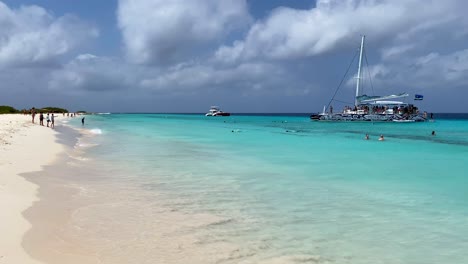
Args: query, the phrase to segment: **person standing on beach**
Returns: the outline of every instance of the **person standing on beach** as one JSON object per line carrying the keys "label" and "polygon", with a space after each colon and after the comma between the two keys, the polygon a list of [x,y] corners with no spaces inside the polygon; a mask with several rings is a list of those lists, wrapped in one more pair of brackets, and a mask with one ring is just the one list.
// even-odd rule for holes
{"label": "person standing on beach", "polygon": [[40,118],[39,116],[40,121],[40,125],[42,126],[45,124],[43,122],[44,118],[43,113],[40,113]]}
{"label": "person standing on beach", "polygon": [[33,124],[35,120],[36,110],[35,112],[35,107],[32,107],[31,111],[32,117],[32,122]]}
{"label": "person standing on beach", "polygon": [[50,117],[48,112],[47,115],[47,127],[49,127]]}

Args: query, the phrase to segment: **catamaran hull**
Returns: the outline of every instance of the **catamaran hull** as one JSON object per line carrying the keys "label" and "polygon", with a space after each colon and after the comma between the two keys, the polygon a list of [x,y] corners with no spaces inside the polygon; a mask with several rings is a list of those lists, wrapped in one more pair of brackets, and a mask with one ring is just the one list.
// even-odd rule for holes
{"label": "catamaran hull", "polygon": [[344,114],[338,113],[336,114],[314,114],[310,116],[310,119],[316,121],[351,121],[374,122],[419,122],[426,121],[426,119],[419,115],[414,115],[404,116],[396,114]]}

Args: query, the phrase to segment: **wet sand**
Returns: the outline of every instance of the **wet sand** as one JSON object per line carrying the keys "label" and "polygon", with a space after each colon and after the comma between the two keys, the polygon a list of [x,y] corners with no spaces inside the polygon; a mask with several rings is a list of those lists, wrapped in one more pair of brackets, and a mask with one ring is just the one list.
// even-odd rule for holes
{"label": "wet sand", "polygon": [[25,250],[22,244],[24,234],[31,228],[31,223],[24,218],[23,213],[27,208],[32,206],[34,202],[38,200],[37,194],[38,186],[24,179],[20,174],[29,172],[40,171],[44,165],[52,163],[63,149],[62,145],[55,141],[57,132],[52,129],[38,125],[39,119],[37,115],[36,120],[36,124],[32,124],[31,120],[31,116],[27,116],[18,114],[8,114],[6,115],[0,115],[0,209],[1,216],[0,227],[0,263],[20,263],[24,264],[35,263],[41,263],[30,256]]}

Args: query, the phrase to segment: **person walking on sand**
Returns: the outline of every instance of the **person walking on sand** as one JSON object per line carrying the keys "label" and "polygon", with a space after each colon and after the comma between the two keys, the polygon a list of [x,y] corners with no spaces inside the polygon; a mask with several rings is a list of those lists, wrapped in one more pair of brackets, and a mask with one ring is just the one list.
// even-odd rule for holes
{"label": "person walking on sand", "polygon": [[82,121],[82,125],[84,126],[84,122],[85,118],[84,116],[81,121]]}

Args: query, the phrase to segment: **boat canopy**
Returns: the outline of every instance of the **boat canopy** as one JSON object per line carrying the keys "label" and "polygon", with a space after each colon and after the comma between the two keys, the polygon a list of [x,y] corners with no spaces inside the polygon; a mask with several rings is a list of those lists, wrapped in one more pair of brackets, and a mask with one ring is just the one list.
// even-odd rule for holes
{"label": "boat canopy", "polygon": [[373,105],[406,105],[408,104],[400,101],[373,101],[375,102],[370,102],[366,104]]}
{"label": "boat canopy", "polygon": [[[406,93],[401,93],[396,95],[378,96],[372,96],[362,95],[355,98],[361,103],[368,103],[385,100],[392,99],[407,97],[410,95]],[[400,102],[398,103],[402,104],[404,103]]]}

